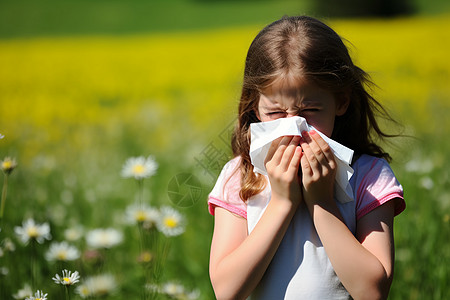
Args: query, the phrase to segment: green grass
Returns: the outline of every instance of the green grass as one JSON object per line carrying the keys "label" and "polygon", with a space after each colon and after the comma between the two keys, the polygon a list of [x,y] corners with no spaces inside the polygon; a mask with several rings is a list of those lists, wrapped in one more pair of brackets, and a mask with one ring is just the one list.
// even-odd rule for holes
{"label": "green grass", "polygon": [[[42,0],[38,1],[28,0],[1,0],[0,5],[0,38],[44,36],[89,35],[117,35],[141,33],[175,31],[248,25],[253,24],[266,24],[286,14],[290,15],[309,14],[316,15],[311,0],[246,0],[242,1],[210,0],[99,0],[94,1],[86,0]],[[414,0],[413,4],[418,14],[439,14],[450,11],[450,5],[448,1],[442,0]]]}
{"label": "green grass", "polygon": [[220,1],[158,0],[133,0],[129,1],[115,0],[67,0],[63,1],[45,0],[40,1],[24,0],[1,0],[0,5],[0,37],[4,38],[38,36],[102,34],[110,35],[149,32],[163,32],[177,30],[186,30],[246,25],[258,23],[263,24],[279,18],[285,14],[300,14],[308,12],[308,2],[290,0],[272,1],[268,0],[258,1]]}

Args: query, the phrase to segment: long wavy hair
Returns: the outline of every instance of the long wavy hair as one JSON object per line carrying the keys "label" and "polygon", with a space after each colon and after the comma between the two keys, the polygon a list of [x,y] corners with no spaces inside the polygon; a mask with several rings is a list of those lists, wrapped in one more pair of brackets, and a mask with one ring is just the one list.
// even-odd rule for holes
{"label": "long wavy hair", "polygon": [[355,156],[366,154],[384,158],[390,161],[390,156],[374,141],[391,136],[381,130],[375,116],[380,115],[393,120],[381,105],[366,90],[373,84],[367,73],[353,63],[346,46],[338,34],[328,26],[319,20],[305,16],[297,17],[285,17],[265,27],[256,37],[251,44],[246,57],[242,91],[238,111],[238,121],[233,133],[231,143],[234,157],[240,156],[239,171],[241,175],[241,187],[240,196],[245,201],[264,190],[266,182],[265,177],[254,173],[249,155],[250,143],[250,135],[249,128],[251,123],[260,122],[256,115],[259,100],[261,92],[276,80],[282,78],[288,74],[307,79],[332,92],[338,101],[350,101],[345,115],[336,117],[333,132],[331,138],[355,151]]}

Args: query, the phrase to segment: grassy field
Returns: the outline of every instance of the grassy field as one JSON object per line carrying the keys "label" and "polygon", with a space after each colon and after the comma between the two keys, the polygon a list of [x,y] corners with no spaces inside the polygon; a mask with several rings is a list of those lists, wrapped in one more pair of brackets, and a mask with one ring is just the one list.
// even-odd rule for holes
{"label": "grassy field", "polygon": [[[154,298],[151,288],[143,288],[145,282],[178,282],[200,299],[213,299],[208,276],[208,258],[213,218],[207,214],[206,197],[223,163],[230,154],[229,146],[224,142],[234,120],[246,49],[260,27],[246,22],[227,28],[198,29],[194,26],[182,31],[104,35],[101,30],[85,35],[83,30],[74,30],[72,36],[47,31],[30,33],[19,29],[12,35],[3,30],[0,46],[0,132],[0,160],[8,156],[16,158],[19,166],[8,177],[8,191],[0,235],[0,298],[8,299],[27,283],[48,293],[50,299],[57,299],[65,291],[50,279],[64,268],[80,271],[82,280],[98,274],[113,274],[116,288],[108,299],[125,299]],[[370,73],[379,87],[374,92],[404,126],[404,131],[414,138],[398,138],[387,145],[394,157],[393,168],[405,189],[407,210],[396,219],[396,273],[390,299],[445,299],[449,297],[450,225],[449,143],[450,123],[447,115],[450,107],[450,65],[447,55],[450,45],[450,23],[448,15],[384,20],[336,20],[328,22],[351,43],[350,47],[357,63]],[[160,232],[127,223],[127,210],[134,202],[143,202],[157,208],[168,205],[177,209],[187,219],[185,233],[168,238]],[[153,155],[159,166],[155,175],[142,181],[120,177],[122,168],[128,157]],[[51,240],[23,245],[13,230],[28,218],[32,218],[38,223],[49,222]],[[80,253],[78,258],[68,261],[46,260],[51,243],[68,240],[65,230],[83,228],[81,237],[69,241]],[[112,228],[123,234],[123,240],[117,246],[94,248],[86,240],[87,232],[99,228]],[[192,174],[197,180],[194,185],[200,187],[187,203],[174,201],[172,181],[181,174]],[[217,156],[210,162],[211,148]],[[148,250],[153,259],[143,256]],[[71,291],[72,299],[80,298]]]}

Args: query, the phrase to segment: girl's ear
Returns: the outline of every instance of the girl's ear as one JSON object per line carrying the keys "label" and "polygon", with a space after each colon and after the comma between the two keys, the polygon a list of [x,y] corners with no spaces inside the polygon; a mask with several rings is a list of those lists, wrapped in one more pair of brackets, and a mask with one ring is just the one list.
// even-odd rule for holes
{"label": "girl's ear", "polygon": [[336,116],[341,116],[345,114],[347,110],[350,103],[350,94],[348,92],[340,94],[337,100],[336,107]]}

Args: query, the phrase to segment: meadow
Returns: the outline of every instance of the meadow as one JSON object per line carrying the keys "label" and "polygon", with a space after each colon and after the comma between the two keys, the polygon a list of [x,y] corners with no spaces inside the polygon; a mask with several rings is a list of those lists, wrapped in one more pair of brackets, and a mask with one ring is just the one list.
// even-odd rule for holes
{"label": "meadow", "polygon": [[[7,177],[7,192],[0,232],[0,299],[24,298],[17,292],[27,284],[48,294],[49,299],[62,299],[66,290],[51,279],[65,269],[79,272],[82,279],[67,293],[72,299],[106,297],[110,299],[214,299],[208,276],[208,259],[213,219],[207,212],[206,199],[223,164],[231,155],[228,140],[234,122],[246,50],[261,25],[240,25],[232,27],[149,33],[138,33],[115,36],[102,35],[15,37],[0,40],[0,138],[0,160],[9,157],[16,159],[17,166]],[[450,19],[448,15],[375,20],[328,20],[329,24],[346,39],[357,64],[370,73],[378,87],[372,91],[404,127],[383,124],[390,132],[406,134],[385,144],[394,158],[392,166],[405,190],[407,210],[396,218],[395,228],[396,250],[396,272],[389,299],[449,299],[450,231],[450,144],[449,140],[450,76]],[[123,168],[129,157],[150,157],[158,164],[154,174],[138,177],[124,175]],[[39,233],[33,233],[27,244],[22,243],[17,227],[25,228],[23,222],[30,218],[38,224],[48,224],[49,233],[44,230],[42,243],[32,240]],[[167,226],[180,227],[180,232],[172,235],[159,228],[151,216],[149,207],[159,211],[168,206],[176,210]],[[75,287],[86,284],[103,274],[104,290],[94,294],[75,292]],[[55,242],[68,242],[72,248],[52,259],[50,251]],[[109,235],[103,231],[104,244],[91,243],[89,237],[100,229],[108,229]],[[140,211],[133,213],[133,204],[139,204]]]}

